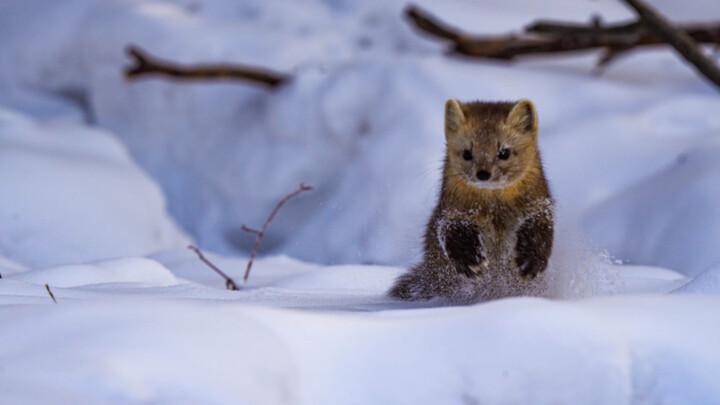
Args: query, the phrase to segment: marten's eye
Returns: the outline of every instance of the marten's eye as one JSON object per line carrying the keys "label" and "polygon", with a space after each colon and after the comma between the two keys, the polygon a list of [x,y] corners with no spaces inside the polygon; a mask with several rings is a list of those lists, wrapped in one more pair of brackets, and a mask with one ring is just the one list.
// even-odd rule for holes
{"label": "marten's eye", "polygon": [[468,160],[472,160],[473,156],[472,157],[472,153],[469,149],[465,149],[463,153],[463,159]]}
{"label": "marten's eye", "polygon": [[504,148],[500,150],[498,154],[498,158],[502,160],[507,160],[510,156],[510,150],[506,148]]}

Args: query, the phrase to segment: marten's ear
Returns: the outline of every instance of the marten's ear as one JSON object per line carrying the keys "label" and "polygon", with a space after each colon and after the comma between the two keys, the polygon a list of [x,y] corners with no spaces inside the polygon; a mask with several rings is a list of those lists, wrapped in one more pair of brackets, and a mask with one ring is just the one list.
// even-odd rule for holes
{"label": "marten's ear", "polygon": [[515,127],[527,132],[536,132],[538,128],[538,124],[537,115],[533,103],[527,99],[522,99],[515,104],[509,114],[507,120],[507,124]]}
{"label": "marten's ear", "polygon": [[459,101],[455,99],[448,99],[445,104],[445,133],[446,137],[457,132],[461,127],[465,121],[465,118]]}

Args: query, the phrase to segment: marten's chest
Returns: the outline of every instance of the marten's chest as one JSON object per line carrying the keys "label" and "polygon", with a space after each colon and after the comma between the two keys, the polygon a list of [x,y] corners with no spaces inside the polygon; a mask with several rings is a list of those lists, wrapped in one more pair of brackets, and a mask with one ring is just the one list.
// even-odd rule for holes
{"label": "marten's chest", "polygon": [[484,257],[492,263],[498,263],[507,261],[517,242],[517,231],[525,217],[522,210],[504,205],[487,205],[463,209],[447,210],[443,223],[457,223],[470,225],[478,234]]}

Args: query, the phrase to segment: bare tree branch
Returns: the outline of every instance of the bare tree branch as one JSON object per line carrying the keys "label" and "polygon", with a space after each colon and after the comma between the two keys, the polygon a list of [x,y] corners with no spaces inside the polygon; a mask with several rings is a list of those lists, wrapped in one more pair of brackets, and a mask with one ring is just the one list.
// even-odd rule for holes
{"label": "bare tree branch", "polygon": [[424,10],[413,4],[409,4],[405,9],[405,15],[418,29],[434,36],[456,42],[462,42],[466,36],[462,31],[447,24],[439,20]]}
{"label": "bare tree branch", "polygon": [[687,61],[694,65],[699,72],[718,87],[720,87],[720,69],[710,57],[706,56],[690,34],[682,29],[676,27],[655,9],[640,0],[624,0],[624,2],[634,9],[638,14],[643,24],[657,36],[677,50]]}
{"label": "bare tree branch", "polygon": [[229,290],[235,291],[239,290],[233,279],[228,276],[215,265],[207,259],[205,258],[200,249],[192,245],[189,245],[188,248],[196,253],[199,259],[218,274],[223,277],[226,283],[226,288]]}
{"label": "bare tree branch", "polygon": [[241,229],[243,230],[257,235],[251,251],[250,257],[247,266],[243,279],[243,283],[247,282],[251,268],[258,250],[261,241],[265,233],[270,222],[280,209],[288,200],[304,191],[308,191],[312,189],[312,187],[304,184],[305,183],[300,183],[299,188],[288,194],[280,200],[269,215],[260,229],[251,228],[242,223]]}
{"label": "bare tree branch", "polygon": [[124,69],[125,76],[131,80],[141,76],[153,74],[167,76],[180,79],[241,79],[273,87],[279,86],[285,83],[290,79],[289,75],[278,73],[262,68],[239,65],[225,64],[212,64],[184,65],[159,59],[150,55],[136,46],[131,45],[126,48],[126,52],[133,60],[133,64]]}
{"label": "bare tree branch", "polygon": [[44,284],[46,290],[48,294],[54,303],[57,304],[57,303],[56,299],[54,295],[50,289],[49,285],[48,284]]}
{"label": "bare tree branch", "polygon": [[[508,60],[527,55],[561,53],[585,50],[605,49],[606,53],[600,63],[607,63],[618,55],[636,47],[647,46],[665,45],[665,41],[660,38],[640,20],[620,24],[604,25],[597,17],[588,24],[573,24],[560,22],[540,21],[530,24],[524,32],[499,35],[472,35],[441,21],[428,12],[412,4],[406,8],[405,13],[411,24],[423,33],[450,42],[449,52],[474,57]],[[697,42],[720,44],[720,24],[709,25],[695,24],[677,27]]]}

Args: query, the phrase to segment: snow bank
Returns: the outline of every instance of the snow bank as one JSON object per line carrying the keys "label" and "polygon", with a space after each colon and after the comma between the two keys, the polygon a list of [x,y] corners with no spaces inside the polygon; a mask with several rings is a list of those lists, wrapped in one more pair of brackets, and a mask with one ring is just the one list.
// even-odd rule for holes
{"label": "snow bank", "polygon": [[[662,298],[608,298],[582,303],[549,301],[525,298],[504,300],[481,306],[367,313],[317,314],[286,310],[270,310],[229,303],[222,305],[160,300],[104,301],[8,307],[1,311],[0,356],[3,365],[0,389],[6,404],[58,402],[87,403],[111,402],[126,403],[294,403],[298,404],[377,403],[581,403],[590,399],[599,403],[712,403],[720,400],[720,391],[715,381],[720,369],[717,341],[720,337],[717,296],[669,296]],[[49,338],[62,334],[63,340]]]}
{"label": "snow bank", "polygon": [[100,261],[84,264],[69,265],[40,269],[11,276],[10,279],[29,283],[48,284],[54,287],[60,287],[64,288],[95,284],[112,283],[137,283],[150,284],[158,286],[176,285],[178,282],[170,271],[157,262],[146,258],[123,258],[119,259]]}
{"label": "snow bank", "polygon": [[73,124],[40,124],[27,117],[0,108],[0,185],[3,195],[0,205],[0,254],[30,267],[40,267],[80,262],[127,255],[142,255],[158,250],[182,246],[190,240],[165,213],[165,200],[160,190],[132,161],[123,146],[104,131]]}
{"label": "snow bank", "polygon": [[[566,210],[580,217],[591,207],[667,165],[689,148],[701,145],[718,126],[714,92],[668,51],[642,51],[613,63],[601,77],[590,75],[596,55],[583,55],[555,60],[529,60],[511,67],[496,63],[446,58],[440,45],[417,34],[400,18],[404,0],[354,2],[309,0],[296,5],[275,1],[108,1],[101,4],[92,1],[14,0],[0,6],[0,87],[11,94],[0,101],[38,117],[77,120],[78,110],[86,121],[109,129],[127,144],[134,157],[164,187],[170,213],[206,248],[227,253],[249,250],[253,236],[239,230],[240,223],[260,224],[279,198],[304,181],[316,187],[286,206],[269,229],[263,244],[264,252],[274,251],[317,262],[409,264],[418,257],[422,228],[434,202],[442,158],[442,106],[445,99],[533,99],[539,110],[542,150],[553,190]],[[245,84],[213,83],[180,83],[150,79],[129,83],[119,75],[127,61],[122,49],[133,42],[160,56],[186,62],[224,61],[254,64],[292,73],[295,80],[279,91],[271,92]],[[478,15],[483,16],[482,31],[499,32],[515,29],[538,17],[583,21],[598,13],[610,20],[630,17],[627,7],[613,1],[579,3],[569,0],[540,5],[515,0],[496,4],[475,4],[462,1],[423,2],[426,8],[470,31],[478,31]],[[720,12],[713,2],[686,8],[665,0],[656,2],[663,11],[682,19],[709,19]],[[61,111],[56,100],[65,100],[76,112]],[[55,101],[39,102],[42,92]]]}
{"label": "snow bank", "polygon": [[675,269],[692,276],[720,261],[720,252],[716,244],[720,239],[720,189],[717,182],[720,177],[720,146],[705,146],[686,153],[662,171],[624,190],[587,213],[586,227],[599,245],[607,247],[611,253],[619,258],[635,263],[647,263]]}
{"label": "snow bank", "polygon": [[3,256],[0,256],[0,275],[8,276],[7,275],[21,272],[29,270],[26,267],[18,263]]}
{"label": "snow bank", "polygon": [[[402,268],[375,266],[319,266],[284,257],[263,258],[255,264],[248,284],[239,291],[224,290],[223,280],[185,249],[153,254],[154,259],[130,258],[20,272],[0,279],[0,398],[8,405],[54,402],[91,403],[283,403],[306,404],[431,402],[436,403],[578,403],[589,397],[602,403],[652,403],[669,399],[682,402],[713,402],[720,399],[714,376],[720,371],[720,360],[716,347],[720,333],[717,310],[719,295],[631,296],[605,296],[582,301],[512,298],[475,306],[427,308],[447,304],[435,301],[407,303],[391,299],[384,294]],[[670,270],[623,266],[616,273],[633,288],[615,292],[668,292],[682,277]],[[209,258],[236,280],[241,280],[247,260],[207,254]],[[58,303],[54,305],[44,286],[48,282]]]}
{"label": "snow bank", "polygon": [[718,264],[705,270],[694,277],[691,281],[674,291],[676,293],[692,293],[715,294],[720,294],[720,264]]}
{"label": "snow bank", "polygon": [[[4,343],[0,355],[3,366],[0,372],[0,394],[5,404],[71,403],[75,404],[120,403],[204,403],[208,404],[243,403],[289,403],[297,380],[291,353],[271,329],[253,317],[231,308],[217,310],[208,306],[146,301],[106,303],[96,302],[91,305],[62,305],[36,313],[37,306],[3,310],[0,316],[4,324],[1,333]],[[63,335],[62,341],[54,339],[58,334]],[[225,330],[220,331],[217,325],[226,325]]]}

